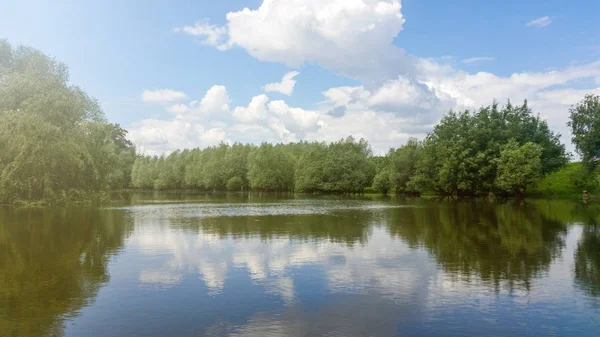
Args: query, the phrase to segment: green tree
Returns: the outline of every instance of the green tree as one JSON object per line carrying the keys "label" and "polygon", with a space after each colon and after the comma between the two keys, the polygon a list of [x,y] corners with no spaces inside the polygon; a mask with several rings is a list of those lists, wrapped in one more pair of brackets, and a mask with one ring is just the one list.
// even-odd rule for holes
{"label": "green tree", "polygon": [[295,187],[298,192],[312,193],[325,191],[324,182],[324,158],[326,157],[328,149],[326,143],[314,143],[310,144],[307,144],[303,152],[297,160],[295,171]]}
{"label": "green tree", "polygon": [[390,186],[396,189],[397,192],[412,192],[413,190],[408,184],[411,178],[415,175],[416,171],[417,165],[422,156],[423,143],[412,137],[406,144],[395,150],[393,148],[388,154],[390,167],[388,169],[389,172]]}
{"label": "green tree", "polygon": [[534,114],[525,102],[518,107],[509,103],[502,108],[495,104],[482,108],[477,111],[449,112],[428,136],[424,143],[424,147],[413,176],[407,186],[420,191],[432,191],[446,195],[477,195],[500,190],[496,183],[499,159],[504,146],[512,140],[521,145],[531,142],[539,146],[541,153],[541,165],[539,169],[541,174],[547,174],[560,168],[568,161],[568,157],[558,135],[549,130],[547,123]]}
{"label": "green tree", "polygon": [[389,172],[386,171],[388,170],[384,170],[384,171],[377,173],[374,178],[373,183],[373,188],[378,191],[385,195],[387,195],[391,187],[390,176]]}
{"label": "green tree", "polygon": [[497,166],[496,187],[503,191],[518,195],[523,195],[527,189],[534,186],[539,180],[541,176],[541,148],[539,145],[529,142],[520,147],[516,141],[512,140],[505,145],[501,151]]}
{"label": "green tree", "polygon": [[594,168],[600,158],[600,95],[586,95],[584,99],[569,110],[570,114],[570,120],[567,125],[571,128],[572,136],[572,142],[575,144],[577,151],[581,156],[584,162],[589,165],[590,170]]}
{"label": "green tree", "polygon": [[237,176],[230,178],[227,182],[227,189],[230,191],[238,191],[242,190],[244,186],[244,182],[242,178],[238,176]]}
{"label": "green tree", "polygon": [[251,188],[260,191],[293,191],[294,177],[294,168],[295,164],[292,156],[285,151],[285,147],[280,145],[276,146],[267,143],[263,143],[251,152],[248,159],[248,179]]}
{"label": "green tree", "polygon": [[78,87],[70,85],[67,67],[36,50],[25,47],[13,47],[5,41],[0,41],[0,203],[10,203],[22,200],[49,202],[60,202],[69,200],[88,201],[103,196],[110,186],[124,183],[129,174],[122,174],[122,170],[132,170],[126,167],[133,160],[122,153],[129,144],[125,140],[125,131],[117,126],[107,123],[98,104]]}

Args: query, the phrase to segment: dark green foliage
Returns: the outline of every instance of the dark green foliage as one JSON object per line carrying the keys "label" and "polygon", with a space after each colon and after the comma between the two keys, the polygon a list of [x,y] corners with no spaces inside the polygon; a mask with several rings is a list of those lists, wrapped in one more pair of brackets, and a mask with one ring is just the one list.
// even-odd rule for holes
{"label": "dark green foliage", "polygon": [[126,131],[118,126],[107,123],[101,110],[96,101],[88,96],[78,87],[69,85],[67,67],[34,49],[23,47],[12,48],[6,41],[0,41],[0,203],[10,203],[27,200],[39,202],[90,201],[99,197],[111,187],[125,186],[128,182],[135,152],[132,145],[125,137]]}
{"label": "dark green foliage", "polygon": [[369,145],[365,140],[355,141],[353,137],[327,145],[322,143],[317,143],[310,145],[298,161],[296,168],[296,189],[300,192],[313,192],[336,193],[352,192],[359,193],[372,183],[375,172],[375,167],[371,159],[372,153]]}
{"label": "dark green foliage", "polygon": [[414,192],[415,190],[409,184],[412,177],[415,176],[417,165],[419,161],[423,156],[423,143],[415,139],[410,139],[406,144],[395,150],[391,149],[388,155],[390,165],[388,171],[391,186],[396,189],[396,192]]}
{"label": "dark green foliage", "polygon": [[[519,151],[540,152],[540,163],[539,170],[540,176],[557,170],[568,161],[568,157],[558,135],[550,131],[546,122],[533,115],[526,102],[520,106],[513,106],[509,103],[500,109],[496,104],[475,111],[453,112],[448,113],[425,140],[414,174],[407,185],[419,191],[430,191],[445,195],[471,195],[486,194],[490,192],[507,192],[508,186],[522,185],[517,189],[520,191],[534,183],[535,178],[530,171],[525,177],[511,177],[512,174],[518,175],[532,163],[520,162],[514,158]],[[528,143],[534,144],[510,153],[506,153],[502,160],[502,151],[510,143],[518,147]],[[499,173],[499,164],[510,157],[512,167]],[[501,168],[509,167],[506,161]],[[538,150],[533,151],[534,145]]]}

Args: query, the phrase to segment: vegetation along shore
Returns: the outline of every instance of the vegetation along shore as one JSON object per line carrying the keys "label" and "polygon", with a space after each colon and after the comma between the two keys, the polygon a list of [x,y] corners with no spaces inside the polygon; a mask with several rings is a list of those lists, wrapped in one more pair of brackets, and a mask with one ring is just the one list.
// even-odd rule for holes
{"label": "vegetation along shore", "polygon": [[524,102],[518,105],[493,103],[477,110],[449,111],[424,139],[413,139],[381,156],[375,156],[367,140],[350,137],[334,142],[303,142],[284,144],[223,144],[202,149],[184,149],[160,156],[149,156],[138,153],[122,127],[107,121],[98,103],[79,88],[69,83],[68,67],[32,48],[11,46],[7,41],[0,41],[0,204],[32,202],[41,203],[96,202],[107,200],[109,191],[128,188],[143,189],[189,189],[203,191],[261,191],[315,193],[361,193],[375,191],[380,193],[435,194],[447,196],[475,196],[574,195],[586,189],[593,193],[600,188],[600,96],[588,95],[570,109],[570,126],[580,161],[576,163],[560,141],[560,135],[550,130],[547,123]]}

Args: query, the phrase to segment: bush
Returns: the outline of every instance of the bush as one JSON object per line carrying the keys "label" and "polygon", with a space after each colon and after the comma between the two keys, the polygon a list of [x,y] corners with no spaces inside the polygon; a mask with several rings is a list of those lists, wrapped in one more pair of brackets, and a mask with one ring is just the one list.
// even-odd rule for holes
{"label": "bush", "polygon": [[591,193],[598,190],[598,184],[597,180],[599,172],[589,172],[581,162],[574,163],[569,163],[559,170],[545,176],[531,192],[535,194],[548,195],[577,195],[582,193],[583,189],[587,189]]}
{"label": "bush", "polygon": [[237,176],[236,177],[232,177],[232,178],[228,180],[227,185],[227,189],[230,191],[241,191],[244,184],[243,179]]}

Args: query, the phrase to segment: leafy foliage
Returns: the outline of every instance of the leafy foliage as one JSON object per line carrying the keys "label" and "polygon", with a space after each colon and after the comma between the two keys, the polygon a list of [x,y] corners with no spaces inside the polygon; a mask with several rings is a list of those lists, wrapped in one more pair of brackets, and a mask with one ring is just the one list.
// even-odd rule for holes
{"label": "leafy foliage", "polygon": [[496,186],[501,190],[518,195],[524,194],[527,188],[533,187],[539,179],[541,170],[541,148],[539,145],[529,142],[520,147],[516,141],[512,140],[503,147],[499,157],[497,169]]}
{"label": "leafy foliage", "polygon": [[[540,153],[540,164],[538,168],[540,175],[548,174],[558,169],[568,161],[568,157],[558,135],[549,130],[546,122],[535,116],[525,102],[522,106],[514,106],[509,103],[501,108],[496,104],[482,108],[477,111],[449,112],[434,129],[424,142],[414,173],[407,184],[410,188],[421,191],[431,191],[444,195],[474,195],[505,191],[510,183],[524,184],[523,177],[510,177],[511,174],[519,175],[521,170],[528,168],[519,165],[528,163],[519,163],[515,158],[516,153],[506,152],[502,159],[502,151],[511,143],[518,147],[531,142],[532,144],[518,151],[533,151],[534,144]],[[524,188],[531,185],[530,181],[519,188]],[[504,169],[510,165],[515,166],[510,170]],[[531,180],[532,172],[525,174]],[[499,172],[500,163],[501,167],[505,171]]]}
{"label": "leafy foliage", "polygon": [[359,193],[372,183],[375,170],[370,160],[372,154],[368,144],[365,140],[356,141],[350,137],[331,144],[319,143],[296,143],[275,145],[264,143],[259,146],[236,144],[230,145],[223,143],[218,146],[172,153],[168,156],[141,156],[136,159],[132,171],[132,184],[134,188],[168,189],[189,188],[209,191],[220,190],[244,190],[290,192],[295,191],[311,193]]}
{"label": "leafy foliage", "polygon": [[572,140],[582,158],[585,164],[589,164],[591,168],[595,167],[600,157],[600,96],[596,95],[586,95],[584,99],[576,105],[570,109],[570,120],[568,124],[572,131]]}
{"label": "leafy foliage", "polygon": [[67,67],[36,50],[25,47],[13,47],[5,41],[0,41],[0,203],[10,203],[25,200],[48,202],[56,202],[69,200],[86,201],[97,197],[112,187],[127,185],[135,151],[131,143],[125,139],[126,131],[119,126],[107,123],[97,102],[88,96],[78,87],[69,85]]}
{"label": "leafy foliage", "polygon": [[[383,193],[393,190],[397,192],[432,192],[444,195],[477,195],[491,192],[522,194],[541,177],[559,169],[569,160],[558,135],[549,130],[547,123],[534,115],[526,102],[519,106],[493,104],[475,111],[449,112],[424,140],[410,139],[406,145],[390,150],[385,157],[374,157],[369,144],[363,139],[358,141],[351,137],[332,143],[307,142],[271,145],[221,144],[210,148],[177,151],[165,156],[136,156],[134,146],[127,140],[126,131],[118,125],[107,123],[97,102],[77,87],[69,84],[67,67],[35,50],[23,47],[14,48],[5,41],[0,41],[0,204],[26,200],[53,202],[70,200],[93,201],[110,189],[128,187],[154,189],[240,190],[275,191],[317,193],[360,193],[371,187]],[[584,100],[570,111],[574,142],[587,163],[594,163],[600,156],[600,97],[587,95]],[[583,175],[600,178],[590,170]],[[591,179],[581,178],[586,184]]]}
{"label": "leafy foliage", "polygon": [[573,163],[569,163],[559,170],[543,177],[532,192],[535,194],[544,195],[559,195],[563,196],[572,195],[580,195],[584,189],[589,191],[591,193],[597,193],[600,182],[597,180],[600,175],[600,169],[590,172],[587,166],[580,162],[575,162]]}

